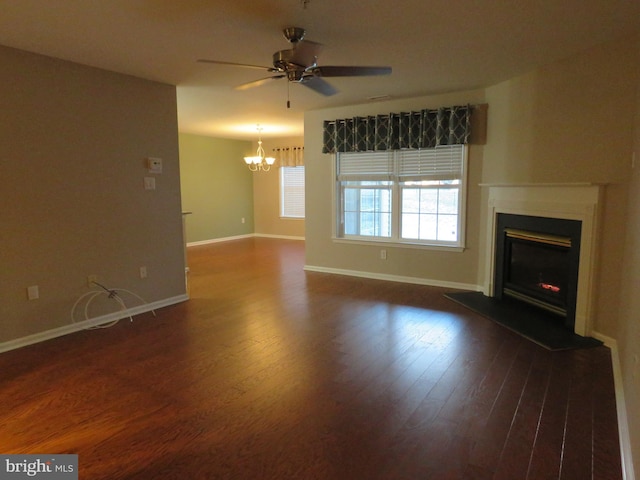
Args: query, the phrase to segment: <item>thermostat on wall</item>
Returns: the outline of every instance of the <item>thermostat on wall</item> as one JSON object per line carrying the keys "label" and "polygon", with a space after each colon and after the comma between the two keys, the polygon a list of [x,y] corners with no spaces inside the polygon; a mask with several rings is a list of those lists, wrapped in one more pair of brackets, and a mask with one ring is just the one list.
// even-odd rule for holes
{"label": "thermostat on wall", "polygon": [[146,160],[147,162],[148,173],[161,174],[162,172],[162,158],[149,157]]}

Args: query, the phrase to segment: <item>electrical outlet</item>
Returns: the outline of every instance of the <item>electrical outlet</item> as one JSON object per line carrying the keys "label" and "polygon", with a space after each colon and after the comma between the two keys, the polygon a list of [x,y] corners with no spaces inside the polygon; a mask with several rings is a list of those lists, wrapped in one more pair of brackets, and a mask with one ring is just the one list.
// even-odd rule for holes
{"label": "electrical outlet", "polygon": [[98,281],[98,276],[94,274],[92,274],[87,277],[87,281],[88,287],[94,287],[96,282]]}
{"label": "electrical outlet", "polygon": [[241,219],[241,223],[244,224],[245,223],[245,219],[243,216]]}
{"label": "electrical outlet", "polygon": [[155,190],[156,188],[156,181],[154,177],[144,177],[144,186],[145,190]]}
{"label": "electrical outlet", "polygon": [[386,249],[382,249],[381,251],[380,249],[380,259],[382,260],[386,260],[387,258],[387,253]]}
{"label": "electrical outlet", "polygon": [[146,266],[142,266],[139,268],[140,278],[142,279],[147,278],[147,268]]}

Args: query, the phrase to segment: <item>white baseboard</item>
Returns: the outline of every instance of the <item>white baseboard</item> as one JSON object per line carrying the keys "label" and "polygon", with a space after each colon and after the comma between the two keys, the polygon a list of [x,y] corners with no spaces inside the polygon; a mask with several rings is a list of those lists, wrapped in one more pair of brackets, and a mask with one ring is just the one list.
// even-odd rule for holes
{"label": "white baseboard", "polygon": [[618,349],[616,340],[610,337],[601,334],[597,332],[592,332],[591,336],[603,342],[611,351],[612,366],[614,381],[620,446],[623,480],[635,480],[635,476],[633,463],[626,405],[621,367],[620,365]]}
{"label": "white baseboard", "polygon": [[206,240],[201,241],[189,242],[185,245],[188,247],[198,246],[230,241],[235,240],[241,239],[250,238],[254,237],[254,234],[243,234],[245,235],[232,236]]}
{"label": "white baseboard", "polygon": [[185,301],[189,299],[188,295],[184,294],[151,303],[147,303],[115,312],[91,319],[69,324],[64,326],[30,335],[5,342],[0,343],[0,353],[9,351],[80,331],[86,329],[148,312]]}
{"label": "white baseboard", "polygon": [[299,240],[304,241],[306,237],[302,236],[292,236],[280,235],[266,234],[256,233],[254,237],[271,238],[290,240]]}
{"label": "white baseboard", "polygon": [[377,273],[322,267],[309,265],[305,265],[303,270],[314,272],[334,274],[364,278],[414,284],[429,286],[449,288],[464,290],[478,291],[482,291],[482,286],[455,282],[450,282],[431,279]]}
{"label": "white baseboard", "polygon": [[299,240],[304,241],[306,237],[295,236],[277,235],[269,234],[254,233],[250,234],[218,238],[200,241],[189,242],[185,245],[188,247],[206,245],[224,242],[236,240],[256,237],[267,238],[272,238],[290,240]]}

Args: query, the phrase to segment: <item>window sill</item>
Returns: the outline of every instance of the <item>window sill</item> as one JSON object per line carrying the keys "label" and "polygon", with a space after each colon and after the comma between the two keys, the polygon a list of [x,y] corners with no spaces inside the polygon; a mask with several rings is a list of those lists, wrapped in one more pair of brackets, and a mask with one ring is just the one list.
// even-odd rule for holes
{"label": "window sill", "polygon": [[391,240],[376,240],[354,239],[348,239],[336,237],[332,237],[333,243],[344,244],[370,246],[385,246],[399,248],[429,250],[448,252],[463,252],[467,249],[463,246],[434,245],[403,242],[399,242]]}

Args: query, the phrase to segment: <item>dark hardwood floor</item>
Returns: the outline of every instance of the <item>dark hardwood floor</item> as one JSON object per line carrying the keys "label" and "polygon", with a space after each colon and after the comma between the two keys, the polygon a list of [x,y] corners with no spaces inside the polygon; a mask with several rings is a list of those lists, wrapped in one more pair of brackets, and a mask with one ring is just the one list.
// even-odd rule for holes
{"label": "dark hardwood floor", "polygon": [[446,289],[304,272],[304,242],[255,238],[189,249],[191,301],[120,322],[109,329],[85,331],[0,355],[0,453],[79,453],[80,479],[439,479],[622,479],[610,352],[606,347],[552,353],[443,297]]}

